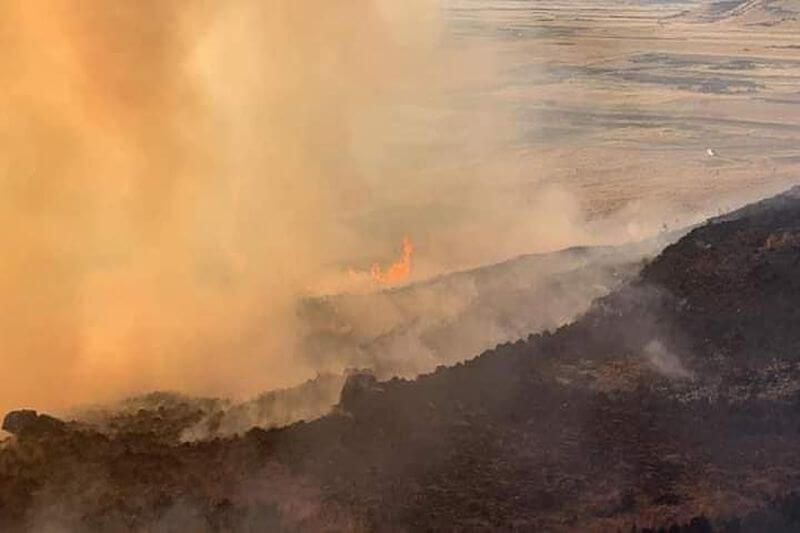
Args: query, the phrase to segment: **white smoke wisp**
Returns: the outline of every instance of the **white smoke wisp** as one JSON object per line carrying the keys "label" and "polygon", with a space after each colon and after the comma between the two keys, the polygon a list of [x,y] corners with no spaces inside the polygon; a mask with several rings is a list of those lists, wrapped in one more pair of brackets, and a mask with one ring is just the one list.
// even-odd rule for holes
{"label": "white smoke wisp", "polygon": [[685,368],[679,358],[665,347],[661,341],[657,340],[651,340],[644,348],[644,357],[654,370],[666,377],[673,379],[694,379],[695,376],[693,372]]}

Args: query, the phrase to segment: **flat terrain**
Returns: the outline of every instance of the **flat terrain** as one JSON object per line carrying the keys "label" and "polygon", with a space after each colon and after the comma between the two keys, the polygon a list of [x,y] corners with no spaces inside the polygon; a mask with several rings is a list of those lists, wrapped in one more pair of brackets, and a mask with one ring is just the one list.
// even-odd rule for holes
{"label": "flat terrain", "polygon": [[475,94],[473,104],[504,108],[514,128],[505,155],[527,161],[530,179],[565,184],[578,194],[593,217],[599,218],[642,201],[677,216],[701,215],[773,191],[796,176],[800,159],[800,29],[797,3],[775,1],[689,2],[612,0],[608,1],[449,0],[448,5],[449,30],[464,46],[492,49],[497,85]]}

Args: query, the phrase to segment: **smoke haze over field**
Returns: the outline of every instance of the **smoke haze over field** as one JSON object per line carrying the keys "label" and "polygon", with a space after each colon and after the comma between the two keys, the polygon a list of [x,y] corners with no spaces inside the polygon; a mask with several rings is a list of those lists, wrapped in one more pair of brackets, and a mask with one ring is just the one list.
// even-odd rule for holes
{"label": "smoke haze over field", "polygon": [[[580,244],[644,237],[685,211],[697,218],[696,206],[688,209],[629,194],[630,168],[612,169],[627,193],[605,186],[603,179],[581,183],[563,177],[597,165],[595,154],[584,152],[571,139],[539,153],[528,149],[548,136],[545,111],[526,109],[505,58],[521,51],[502,39],[463,36],[449,10],[465,2],[358,0],[343,2],[273,0],[108,2],[97,0],[2,1],[0,77],[0,233],[5,253],[0,268],[0,346],[6,379],[0,391],[0,411],[23,405],[44,409],[105,400],[153,389],[241,396],[302,381],[315,373],[313,361],[299,353],[296,304],[306,294],[371,289],[370,280],[353,282],[347,271],[368,272],[371,264],[391,265],[406,234],[414,245],[412,280],[527,253]],[[524,70],[529,81],[545,80],[548,70],[535,63]],[[469,16],[492,27],[491,15],[474,9]],[[612,220],[601,215],[621,203]]]}
{"label": "smoke haze over field", "polygon": [[[492,73],[490,56],[453,55],[443,43],[437,3],[423,0],[402,6],[383,0],[362,0],[348,3],[271,1],[110,3],[53,1],[7,4],[0,32],[7,51],[2,61],[2,237],[7,249],[2,268],[4,373],[12,377],[0,392],[0,410],[23,404],[49,409],[157,388],[217,394],[247,394],[304,379],[314,372],[295,354],[294,306],[298,295],[308,290],[335,291],[347,286],[346,267],[364,268],[378,259],[392,259],[403,234],[419,238],[426,252],[418,266],[423,274],[509,255],[511,251],[468,237],[497,218],[488,212],[467,222],[465,207],[483,205],[486,187],[453,164],[468,149],[490,156],[493,137],[504,135],[503,115],[482,110],[479,130],[465,130],[465,115],[442,107],[450,90],[478,84]],[[563,244],[578,208],[552,186],[546,193],[547,211],[534,216],[548,223],[546,248]],[[448,200],[458,186],[462,199]],[[443,135],[445,125],[461,128]]]}

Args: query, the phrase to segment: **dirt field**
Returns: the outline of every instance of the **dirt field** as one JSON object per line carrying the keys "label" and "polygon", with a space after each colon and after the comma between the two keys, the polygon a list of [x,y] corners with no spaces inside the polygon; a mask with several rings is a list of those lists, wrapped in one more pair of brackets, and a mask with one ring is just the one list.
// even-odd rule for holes
{"label": "dirt field", "polygon": [[720,210],[776,190],[795,179],[800,158],[800,94],[797,83],[800,78],[800,27],[790,2],[596,1],[450,0],[447,12],[450,30],[464,46],[492,48],[497,85],[474,95],[474,101],[505,109],[514,129],[503,155],[524,162],[525,178],[538,186],[542,181],[561,184],[576,192],[593,219],[626,209],[630,222],[655,207],[661,224]]}

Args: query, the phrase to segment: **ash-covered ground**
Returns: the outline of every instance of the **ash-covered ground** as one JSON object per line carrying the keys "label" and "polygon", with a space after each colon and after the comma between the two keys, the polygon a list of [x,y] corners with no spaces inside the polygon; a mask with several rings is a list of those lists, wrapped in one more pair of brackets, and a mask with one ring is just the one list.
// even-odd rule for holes
{"label": "ash-covered ground", "polygon": [[[594,303],[585,314],[568,326],[497,347],[465,362],[410,380],[379,381],[368,373],[352,373],[343,385],[337,406],[325,417],[272,430],[254,428],[243,435],[183,442],[174,428],[185,404],[142,406],[104,426],[18,412],[6,417],[6,428],[15,433],[0,449],[0,526],[3,531],[188,531],[510,529],[564,531],[610,531],[678,526],[675,531],[793,531],[800,527],[800,504],[794,491],[800,479],[800,310],[800,188],[698,226],[646,265],[639,276]],[[198,412],[182,413],[194,423]]]}

